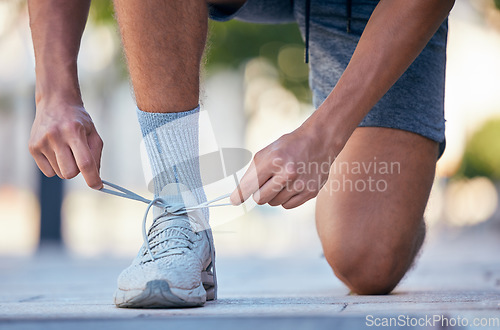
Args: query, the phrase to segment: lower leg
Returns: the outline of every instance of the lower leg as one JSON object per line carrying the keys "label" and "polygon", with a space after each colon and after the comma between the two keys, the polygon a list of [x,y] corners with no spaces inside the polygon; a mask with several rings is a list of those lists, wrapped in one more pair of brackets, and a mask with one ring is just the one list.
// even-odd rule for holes
{"label": "lower leg", "polygon": [[[425,236],[425,225],[423,221],[423,215],[433,181],[437,152],[437,143],[416,134],[394,129],[368,127],[357,129],[335,162],[328,181],[318,195],[316,210],[316,223],[326,258],[337,276],[355,293],[364,294],[382,294],[390,292],[397,284],[411,266],[421,246]],[[382,170],[383,162],[389,165],[388,171]],[[352,169],[358,165],[358,171]]]}
{"label": "lower leg", "polygon": [[117,15],[124,47],[137,104],[140,109],[147,112],[179,112],[193,109],[199,104],[199,81],[200,63],[206,42],[208,13],[205,0],[164,1],[160,0],[114,0]]}
{"label": "lower leg", "polygon": [[[206,200],[199,169],[198,134],[198,116],[200,63],[205,46],[207,30],[207,6],[205,0],[164,1],[160,0],[115,0],[115,6],[131,78],[138,108],[138,116],[147,155],[144,168],[149,186],[156,196],[161,195],[164,187],[168,184],[173,183],[185,185],[194,193],[199,204]],[[204,210],[205,216],[208,217],[208,211]]]}

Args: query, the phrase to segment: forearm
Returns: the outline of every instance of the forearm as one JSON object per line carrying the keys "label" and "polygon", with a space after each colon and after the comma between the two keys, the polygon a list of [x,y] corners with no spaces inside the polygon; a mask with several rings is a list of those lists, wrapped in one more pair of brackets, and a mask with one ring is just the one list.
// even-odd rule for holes
{"label": "forearm", "polygon": [[327,132],[327,136],[332,142],[332,147],[338,153],[359,123],[370,110],[401,76],[420,53],[446,17],[453,6],[454,0],[382,0],[373,13],[368,23],[348,66],[336,86],[328,97],[312,117],[311,123],[317,132]]}
{"label": "forearm", "polygon": [[54,98],[81,105],[81,98],[77,73],[77,59],[82,35],[88,15],[90,0],[28,0],[30,23],[35,54],[36,66],[36,99],[37,103],[43,100]]}

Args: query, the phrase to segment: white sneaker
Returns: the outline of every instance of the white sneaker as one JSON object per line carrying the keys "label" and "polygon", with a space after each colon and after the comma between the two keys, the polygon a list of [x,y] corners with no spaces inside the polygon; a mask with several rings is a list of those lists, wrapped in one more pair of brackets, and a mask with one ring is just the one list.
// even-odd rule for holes
{"label": "white sneaker", "polygon": [[117,307],[137,307],[150,308],[187,307],[202,306],[208,300],[215,300],[217,288],[215,269],[215,254],[212,233],[200,209],[187,211],[183,208],[198,205],[195,197],[186,186],[179,184],[169,184],[162,191],[159,201],[169,206],[168,211],[163,208],[155,207],[153,223],[147,235],[144,226],[143,233],[145,241],[138,254],[130,266],[121,273],[118,278],[118,286],[114,300]]}

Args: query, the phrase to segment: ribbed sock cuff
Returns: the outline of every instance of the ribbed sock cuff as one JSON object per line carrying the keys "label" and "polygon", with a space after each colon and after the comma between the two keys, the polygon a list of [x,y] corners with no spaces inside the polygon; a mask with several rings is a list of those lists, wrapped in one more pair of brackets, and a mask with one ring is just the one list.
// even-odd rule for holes
{"label": "ribbed sock cuff", "polygon": [[[171,122],[179,119],[197,114],[200,110],[199,104],[197,107],[191,110],[181,112],[163,113],[159,113],[147,112],[143,111],[138,108],[136,112],[143,136],[147,135],[158,128],[167,124]],[[197,121],[198,115],[194,116]]]}
{"label": "ribbed sock cuff", "polygon": [[148,156],[150,173],[152,174],[154,190],[154,194],[158,196],[163,188],[170,183],[180,183],[186,185],[195,195],[199,203],[206,201],[201,178],[199,166],[199,135],[198,121],[200,108],[198,105],[195,109],[183,112],[173,113],[151,113],[142,111],[137,109],[138,118]]}

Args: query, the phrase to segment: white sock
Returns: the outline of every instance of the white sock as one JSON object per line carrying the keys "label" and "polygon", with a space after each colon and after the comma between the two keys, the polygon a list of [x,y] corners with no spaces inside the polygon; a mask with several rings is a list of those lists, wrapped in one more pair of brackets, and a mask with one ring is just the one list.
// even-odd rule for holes
{"label": "white sock", "polygon": [[[137,109],[138,120],[140,125],[149,162],[150,175],[152,179],[152,187],[156,198],[165,186],[170,183],[180,183],[186,185],[193,193],[197,199],[198,203],[206,202],[206,198],[201,178],[199,163],[199,133],[198,120],[200,108],[199,106],[194,109],[189,111],[173,113],[151,113],[142,111]],[[208,209],[202,209],[207,220],[208,218]]]}

